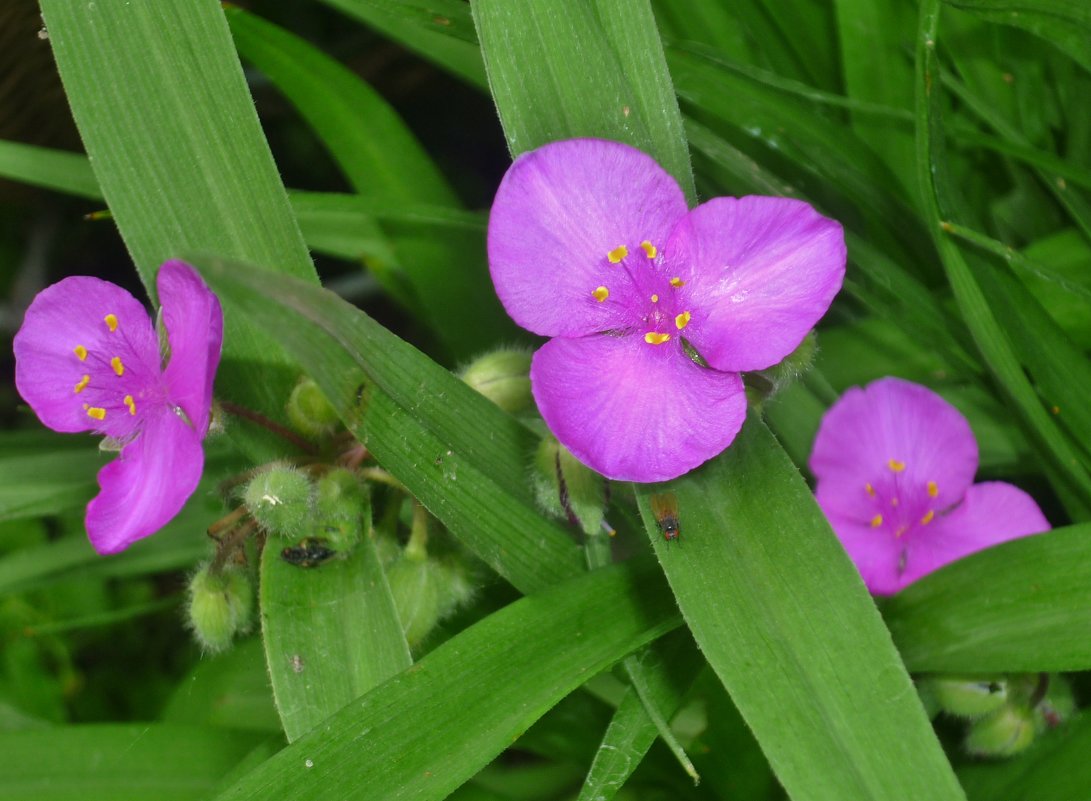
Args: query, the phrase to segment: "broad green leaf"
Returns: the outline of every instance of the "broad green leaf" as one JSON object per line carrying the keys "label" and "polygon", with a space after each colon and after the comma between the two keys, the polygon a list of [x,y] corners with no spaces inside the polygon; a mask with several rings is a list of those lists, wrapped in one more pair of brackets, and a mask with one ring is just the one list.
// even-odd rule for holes
{"label": "broad green leaf", "polygon": [[94,476],[108,458],[83,438],[61,436],[41,429],[21,432],[5,432],[0,439],[0,521],[56,514],[84,505],[95,493],[98,488]]}
{"label": "broad green leaf", "polygon": [[[296,566],[282,559],[281,550],[288,542],[270,537],[262,556],[260,602],[265,648],[276,703],[289,743],[296,740],[346,704],[412,664],[402,628],[368,525],[368,532],[347,559],[334,559],[313,567]],[[370,506],[363,512],[370,519]]]}
{"label": "broad green leaf", "polygon": [[376,798],[428,800],[445,798],[507,747],[540,716],[588,678],[644,644],[678,626],[677,612],[655,567],[646,559],[588,573],[517,601],[457,635],[413,666],[345,708],[242,779],[216,801],[353,801]]}
{"label": "broad green leaf", "polygon": [[916,582],[883,604],[883,614],[907,665],[914,671],[961,673],[984,673],[1091,670],[1091,642],[1081,634],[1091,623],[1091,525],[1083,524],[1001,544],[954,563]]}
{"label": "broad green leaf", "polygon": [[[809,489],[763,423],[752,416],[726,454],[669,485],[638,485],[638,499],[652,542],[690,630],[754,733],[788,796],[803,799],[959,799],[963,796],[887,632],[856,571],[816,505]],[[681,533],[677,543],[663,540],[650,499],[666,491],[674,494]]]}
{"label": "broad green leaf", "polygon": [[525,476],[537,440],[529,431],[420,352],[326,290],[234,262],[194,258],[211,286],[254,324],[270,332],[310,372],[353,432],[388,470],[471,550],[524,593],[541,588],[581,570],[582,557],[566,532],[542,517],[535,507]]}
{"label": "broad green leaf", "polygon": [[455,0],[428,0],[424,2],[394,2],[390,0],[321,0],[326,4],[362,22],[472,85],[482,89],[487,87],[485,72],[466,4]]}
{"label": "broad green leaf", "polygon": [[[275,270],[315,281],[315,274],[257,119],[223,14],[216,0],[171,0],[154,4],[71,3],[66,0],[45,0],[41,7],[61,77],[95,175],[149,294],[154,298],[154,275],[160,263],[188,251],[204,251],[276,266]],[[229,312],[226,323],[223,377],[217,389],[228,398],[278,418],[295,372],[269,338]],[[264,449],[253,442],[246,447],[255,456]]]}
{"label": "broad green leaf", "polygon": [[1091,497],[1091,478],[1067,440],[1047,411],[1020,363],[1010,337],[989,305],[979,280],[954,242],[947,236],[942,227],[948,209],[958,205],[946,171],[947,163],[944,157],[940,96],[941,81],[935,49],[939,15],[939,0],[926,0],[921,7],[917,59],[917,166],[927,223],[940,253],[942,263],[963,317],[986,364],[1013,404],[1027,429],[1069,487],[1085,504]]}
{"label": "broad green leaf", "polygon": [[472,7],[493,94],[513,156],[555,140],[576,137],[599,137],[626,142],[650,154],[679,182],[691,204],[696,198],[680,116],[648,0],[574,0],[560,4],[555,0],[533,0],[515,5],[495,0],[478,0]]}
{"label": "broad green leaf", "polygon": [[1066,53],[1091,72],[1091,7],[1081,0],[944,0],[947,4],[970,12],[986,20],[1022,28],[1041,37]]}
{"label": "broad green leaf", "polygon": [[0,733],[0,799],[7,801],[124,801],[202,801],[218,785],[218,781],[265,738],[256,734],[204,727],[143,723],[139,724],[105,724],[53,727]]}
{"label": "broad green leaf", "polygon": [[1040,734],[1034,747],[1015,758],[1001,761],[971,763],[960,768],[958,774],[970,801],[1074,801],[1087,798],[1091,780],[1091,761],[1087,757],[1091,750],[1091,715],[1082,714],[1057,729]]}

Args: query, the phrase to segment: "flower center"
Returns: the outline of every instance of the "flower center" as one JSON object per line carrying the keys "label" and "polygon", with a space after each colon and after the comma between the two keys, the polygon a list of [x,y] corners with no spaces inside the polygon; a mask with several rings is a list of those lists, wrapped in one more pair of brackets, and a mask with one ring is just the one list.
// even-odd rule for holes
{"label": "flower center", "polygon": [[935,518],[934,499],[940,494],[936,481],[930,480],[923,484],[906,478],[907,462],[891,457],[886,464],[887,471],[876,477],[876,482],[866,482],[863,488],[864,497],[861,501],[863,508],[867,510],[863,516],[873,528],[899,539],[917,528],[929,525]]}
{"label": "flower center", "polygon": [[138,412],[148,400],[154,402],[156,375],[150,375],[127,337],[123,322],[112,312],[104,315],[100,331],[87,344],[77,343],[71,349],[78,366],[72,392],[87,417],[99,424],[98,429],[109,436],[122,440],[133,434],[139,423]]}
{"label": "flower center", "polygon": [[668,276],[664,270],[663,260],[659,248],[648,239],[631,247],[625,242],[606,252],[601,267],[602,282],[588,292],[595,303],[619,306],[636,329],[643,332],[643,339],[647,344],[655,346],[669,342],[690,323],[693,314],[688,310],[679,308],[678,292],[686,283],[678,276]]}

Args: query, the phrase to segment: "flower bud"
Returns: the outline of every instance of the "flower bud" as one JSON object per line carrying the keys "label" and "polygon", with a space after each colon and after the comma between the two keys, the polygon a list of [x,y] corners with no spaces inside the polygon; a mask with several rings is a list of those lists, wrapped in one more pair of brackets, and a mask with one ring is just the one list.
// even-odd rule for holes
{"label": "flower bud", "polygon": [[752,402],[757,402],[777,394],[807,373],[812,367],[817,349],[817,340],[815,332],[811,331],[804,338],[798,347],[783,360],[777,364],[763,370],[747,374],[745,378],[748,398]]}
{"label": "flower bud", "polygon": [[508,413],[517,413],[531,407],[532,401],[529,373],[532,354],[526,350],[500,349],[479,357],[462,370],[460,376],[464,382]]}
{"label": "flower bud", "polygon": [[973,723],[965,741],[965,746],[970,753],[979,756],[1005,757],[1017,754],[1024,750],[1034,741],[1036,730],[1034,715],[1030,709],[1017,705],[1005,704],[998,709]]}
{"label": "flower bud", "polygon": [[314,534],[326,540],[329,548],[340,553],[347,553],[355,547],[363,531],[363,515],[366,502],[365,490],[355,474],[345,469],[335,469],[322,476],[315,484]]}
{"label": "flower bud", "polygon": [[533,485],[537,501],[545,512],[579,525],[587,536],[597,536],[603,533],[602,524],[606,499],[604,478],[580,462],[552,436],[547,436],[540,444],[535,456],[533,476]]}
{"label": "flower bud", "polygon": [[1071,686],[1067,679],[1058,674],[1048,674],[1048,689],[1045,695],[1035,708],[1035,714],[1038,732],[1055,728],[1070,718],[1075,711],[1075,700]]}
{"label": "flower bud", "polygon": [[316,437],[328,435],[339,425],[340,419],[336,411],[314,381],[308,377],[303,377],[292,390],[287,403],[287,414],[294,427],[303,434]]}
{"label": "flower bud", "polygon": [[407,642],[411,648],[416,648],[432,630],[439,621],[440,615],[441,577],[430,560],[403,557],[387,570],[387,578]]}
{"label": "flower bud", "polygon": [[289,537],[296,536],[310,522],[312,513],[312,484],[310,478],[303,473],[290,467],[278,466],[260,473],[249,482],[244,492],[244,503],[257,522],[270,533]]}
{"label": "flower bud", "polygon": [[941,676],[922,681],[941,710],[951,715],[972,720],[993,712],[1007,702],[1009,697],[1009,688],[1007,680],[1003,677],[989,677]]}
{"label": "flower bud", "polygon": [[189,623],[197,639],[206,651],[214,653],[226,649],[236,634],[246,632],[250,625],[254,601],[251,581],[244,570],[232,566],[214,574],[207,564],[199,568],[190,581],[189,590]]}

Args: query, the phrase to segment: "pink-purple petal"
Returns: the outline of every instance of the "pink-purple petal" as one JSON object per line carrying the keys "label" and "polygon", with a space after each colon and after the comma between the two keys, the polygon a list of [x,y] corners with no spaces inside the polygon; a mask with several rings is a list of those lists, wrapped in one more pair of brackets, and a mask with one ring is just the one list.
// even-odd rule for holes
{"label": "pink-purple petal", "polygon": [[806,202],[787,198],[750,196],[739,198],[716,197],[693,210],[678,224],[665,249],[669,261],[688,267],[683,295],[692,317],[685,336],[713,368],[730,371],[758,370],[774,365],[791,353],[826,312],[843,281],[847,256],[842,225],[819,214]]}
{"label": "pink-purple petal", "polygon": [[212,400],[213,383],[220,358],[223,332],[223,316],[219,301],[192,267],[182,261],[168,261],[161,266],[157,279],[157,287],[162,309],[162,317],[170,346],[170,359],[163,374],[169,402],[182,408],[201,436],[207,431]]}
{"label": "pink-purple petal", "polygon": [[582,462],[610,479],[643,482],[665,481],[689,471],[726,449],[740,429],[746,414],[745,396],[740,376],[700,367],[687,358],[675,340],[659,346],[649,345],[639,336],[618,337],[597,335],[575,339],[557,338],[544,345],[534,356],[531,371],[532,390],[541,414],[556,437]]}
{"label": "pink-purple petal", "polygon": [[[932,482],[935,486],[934,509],[941,510],[959,501],[971,483],[978,464],[977,444],[969,424],[955,408],[938,395],[925,387],[896,378],[882,378],[863,388],[850,388],[826,414],[820,426],[810,460],[810,466],[818,481],[820,498],[831,508],[857,519],[865,485],[871,483],[880,494],[891,494],[879,483],[898,482],[910,492],[920,492]],[[901,470],[892,470],[891,459]]]}
{"label": "pink-purple petal", "polygon": [[[646,241],[661,249],[674,225],[688,212],[684,197],[675,180],[649,156],[625,144],[597,139],[574,139],[552,143],[520,156],[510,167],[497,192],[489,219],[488,252],[491,273],[499,298],[512,318],[527,330],[546,336],[579,336],[620,327],[628,323],[626,302],[617,303],[629,287],[628,266],[608,262],[607,253],[624,244],[633,270],[647,266],[639,244]],[[599,303],[591,293],[605,285],[614,301]]]}
{"label": "pink-purple petal", "polygon": [[1048,531],[1051,526],[1032,497],[1019,488],[1004,482],[984,482],[970,487],[961,503],[947,514],[939,516],[930,525],[921,527],[913,533],[910,554],[902,580],[902,586],[907,585],[945,565],[979,551],[1009,540]]}
{"label": "pink-purple petal", "polygon": [[86,528],[93,547],[102,555],[122,551],[136,541],[154,533],[176,516],[198,485],[204,463],[200,434],[178,416],[164,407],[146,416],[141,433],[121,451],[119,458],[103,467],[98,476],[101,491],[87,506]]}
{"label": "pink-purple petal", "polygon": [[871,527],[866,523],[839,514],[835,511],[823,506],[829,522],[871,593],[877,595],[892,595],[906,584],[899,573],[899,563],[906,550],[907,543],[902,539],[896,539]]}
{"label": "pink-purple petal", "polygon": [[[126,290],[94,277],[72,276],[46,288],[32,302],[13,344],[16,361],[16,385],[19,392],[47,427],[64,432],[98,430],[119,437],[127,435],[133,426],[123,402],[125,395],[154,394],[158,374],[158,349],[150,320],[144,306]],[[89,417],[83,404],[107,409],[106,419],[101,421]],[[115,356],[121,359],[124,373],[119,377],[110,363]],[[113,315],[117,322],[116,330],[111,331],[105,316]],[[94,380],[76,392],[85,374]],[[76,353],[77,348],[87,349],[83,360]]]}

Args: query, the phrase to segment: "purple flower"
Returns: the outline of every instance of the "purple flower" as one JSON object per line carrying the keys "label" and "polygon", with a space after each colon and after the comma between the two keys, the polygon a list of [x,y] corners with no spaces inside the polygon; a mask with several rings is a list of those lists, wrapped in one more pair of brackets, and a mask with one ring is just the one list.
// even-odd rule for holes
{"label": "purple flower", "polygon": [[[531,370],[532,390],[541,414],[554,434],[578,459],[609,478],[645,482],[669,480],[690,470],[727,448],[742,425],[747,405],[739,372],[769,368],[791,353],[825,312],[842,284],[846,251],[841,226],[799,200],[765,197],[715,198],[689,211],[679,185],[647,155],[621,143],[581,138],[553,143],[518,157],[503,179],[492,208],[488,234],[490,269],[499,297],[509,314],[524,328],[552,339],[535,353]],[[703,358],[707,368],[689,357],[684,341]]]}
{"label": "purple flower", "polygon": [[1007,482],[972,483],[978,462],[978,448],[969,424],[955,408],[927,388],[896,378],[882,378],[863,388],[850,388],[823,417],[809,464],[817,479],[817,499],[872,594],[889,595],[946,564],[1000,542],[1047,530],[1051,527],[1032,498]]}
{"label": "purple flower", "polygon": [[222,337],[222,313],[218,300],[189,265],[169,260],[159,270],[157,285],[171,355],[164,368],[154,325],[142,304],[122,288],[94,277],[72,276],[41,291],[32,303],[14,340],[17,389],[47,427],[63,432],[95,431],[123,444],[119,458],[103,467],[98,475],[101,492],[87,506],[86,526],[91,543],[100,554],[115,553],[158,530],[178,513],[197,485],[203,468],[202,441],[208,429],[214,376],[219,362]]}

